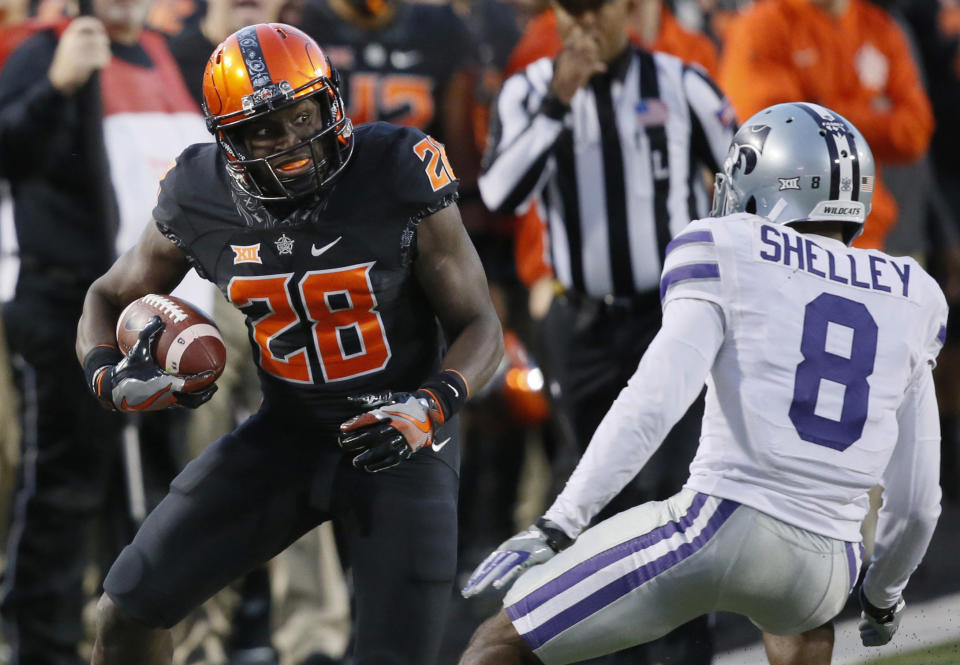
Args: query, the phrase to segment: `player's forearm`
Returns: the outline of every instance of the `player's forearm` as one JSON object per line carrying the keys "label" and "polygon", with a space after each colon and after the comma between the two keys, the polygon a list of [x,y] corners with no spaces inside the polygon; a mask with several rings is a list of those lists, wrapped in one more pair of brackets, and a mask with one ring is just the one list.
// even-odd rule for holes
{"label": "player's forearm", "polygon": [[868,600],[877,607],[884,608],[891,607],[898,602],[910,578],[925,554],[937,523],[939,515],[939,500],[935,507],[930,507],[926,513],[915,513],[911,516],[881,515],[878,525],[874,557],[864,580],[863,589]]}
{"label": "player's forearm", "polygon": [[712,303],[696,300],[679,300],[669,306],[663,327],[644,355],[636,372],[615,401],[593,436],[587,449],[563,491],[544,516],[561,526],[568,535],[575,538],[591,520],[643,467],[662,442],[665,436],[686,411],[701,391],[723,338],[723,321],[719,312]]}
{"label": "player's forearm", "polygon": [[81,361],[92,348],[102,345],[116,345],[116,340],[114,327],[124,307],[137,298],[152,293],[169,293],[181,280],[189,268],[185,256],[158,232],[152,222],[146,226],[140,243],[122,255],[107,272],[93,283],[86,294],[82,315],[78,327],[76,350]]}
{"label": "player's forearm", "polygon": [[939,418],[931,369],[924,367],[907,390],[897,416],[899,435],[897,445],[884,473],[884,487],[883,504],[879,512],[873,560],[865,578],[863,589],[868,600],[877,607],[884,608],[894,605],[900,597],[909,578],[924,556],[940,513],[941,490],[939,486],[940,452]]}
{"label": "player's forearm", "polygon": [[116,297],[111,297],[110,293],[105,287],[105,281],[102,277],[92,284],[86,295],[82,313],[78,326],[76,345],[76,351],[78,358],[82,363],[88,352],[98,346],[116,346],[116,337],[114,326],[124,306]]}
{"label": "player's forearm", "polygon": [[466,383],[471,395],[475,394],[484,387],[493,375],[503,355],[503,337],[499,321],[491,308],[490,312],[478,316],[467,325],[456,337],[442,361],[442,368],[455,370],[461,375]]}

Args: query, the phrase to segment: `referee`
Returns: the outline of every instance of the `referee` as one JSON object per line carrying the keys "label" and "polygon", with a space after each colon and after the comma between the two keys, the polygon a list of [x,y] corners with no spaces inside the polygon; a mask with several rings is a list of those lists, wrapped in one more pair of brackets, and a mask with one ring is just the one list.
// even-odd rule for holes
{"label": "referee", "polygon": [[[542,58],[506,81],[494,106],[491,135],[479,185],[484,202],[492,211],[521,211],[539,198],[547,224],[554,298],[541,325],[540,358],[563,417],[569,418],[579,450],[585,449],[596,427],[633,372],[662,323],[658,287],[666,245],[690,220],[706,216],[710,201],[703,174],[718,172],[736,128],[731,107],[713,82],[701,70],[667,54],[640,50],[628,41],[628,22],[637,0],[559,0],[553,4],[563,48],[555,59]],[[642,502],[667,498],[681,488],[698,442],[701,401],[679,423],[643,472],[608,508],[601,518]],[[705,617],[661,639],[604,662],[680,662],[693,665],[709,663],[713,652]]]}

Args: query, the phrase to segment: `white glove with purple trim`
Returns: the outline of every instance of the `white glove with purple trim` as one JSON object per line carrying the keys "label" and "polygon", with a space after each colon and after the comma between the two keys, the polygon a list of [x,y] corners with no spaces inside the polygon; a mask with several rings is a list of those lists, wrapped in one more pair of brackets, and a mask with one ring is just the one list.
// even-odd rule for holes
{"label": "white glove with purple trim", "polygon": [[476,568],[461,591],[462,597],[467,598],[476,595],[492,587],[499,590],[510,584],[524,571],[530,567],[544,563],[574,541],[557,525],[541,517],[528,529],[519,533],[505,541]]}

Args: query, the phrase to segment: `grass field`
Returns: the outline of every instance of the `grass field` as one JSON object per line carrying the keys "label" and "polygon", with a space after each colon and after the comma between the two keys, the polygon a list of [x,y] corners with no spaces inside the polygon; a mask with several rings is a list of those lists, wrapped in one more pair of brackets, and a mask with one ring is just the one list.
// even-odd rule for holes
{"label": "grass field", "polygon": [[862,661],[860,665],[960,665],[960,641],[929,647],[905,654],[900,654]]}

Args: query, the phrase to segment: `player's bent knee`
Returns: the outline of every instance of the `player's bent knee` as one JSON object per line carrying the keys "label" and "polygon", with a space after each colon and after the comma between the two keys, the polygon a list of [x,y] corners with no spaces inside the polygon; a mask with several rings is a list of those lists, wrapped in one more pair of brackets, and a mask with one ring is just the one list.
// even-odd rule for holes
{"label": "player's bent knee", "polygon": [[541,665],[540,661],[520,636],[505,612],[501,611],[480,625],[471,639],[459,665]]}
{"label": "player's bent knee", "polygon": [[828,622],[822,625],[798,634],[782,636],[764,632],[763,637],[764,644],[770,665],[830,665],[834,642],[834,630],[832,622]]}
{"label": "player's bent knee", "polygon": [[108,641],[112,638],[125,636],[134,633],[139,633],[156,630],[156,628],[147,625],[132,616],[117,606],[107,593],[102,593],[97,605],[97,630],[99,637]]}

